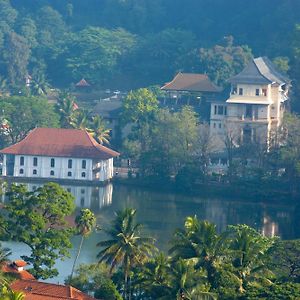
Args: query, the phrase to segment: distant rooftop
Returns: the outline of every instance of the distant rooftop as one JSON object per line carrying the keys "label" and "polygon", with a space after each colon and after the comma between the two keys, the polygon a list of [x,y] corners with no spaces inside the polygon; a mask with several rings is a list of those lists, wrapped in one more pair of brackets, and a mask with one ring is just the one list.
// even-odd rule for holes
{"label": "distant rooftop", "polygon": [[206,74],[183,73],[178,73],[173,79],[172,81],[164,85],[161,89],[167,91],[178,91],[199,92],[221,92],[222,88],[219,87],[212,83]]}
{"label": "distant rooftop", "polygon": [[25,300],[64,300],[62,299],[69,300],[91,300],[96,299],[90,296],[71,286],[68,286],[56,284],[41,282],[33,280],[16,280],[10,285],[13,291],[19,291],[25,293]]}
{"label": "distant rooftop", "polygon": [[108,159],[119,155],[119,153],[97,143],[89,133],[84,130],[53,128],[35,128],[21,141],[0,151],[0,153],[8,154],[23,155],[51,156],[64,157],[85,158]]}
{"label": "distant rooftop", "polygon": [[78,87],[90,87],[90,84],[83,78],[78,82],[77,82],[75,86]]}
{"label": "distant rooftop", "polygon": [[276,83],[280,85],[285,84],[291,82],[288,78],[277,70],[275,65],[266,57],[259,57],[251,60],[249,64],[245,68],[245,69],[238,74],[229,79],[229,83],[230,82],[234,84],[240,83],[251,84],[269,84]]}

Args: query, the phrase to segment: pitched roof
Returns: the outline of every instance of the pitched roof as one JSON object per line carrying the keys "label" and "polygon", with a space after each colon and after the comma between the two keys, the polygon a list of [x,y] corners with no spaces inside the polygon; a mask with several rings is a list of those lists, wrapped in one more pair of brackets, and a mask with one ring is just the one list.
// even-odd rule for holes
{"label": "pitched roof", "polygon": [[96,299],[92,297],[71,286],[60,285],[58,284],[46,283],[33,280],[15,280],[11,285],[12,290],[17,291],[23,292],[25,295],[25,300],[85,300],[93,300]]}
{"label": "pitched roof", "polygon": [[171,91],[178,91],[201,92],[219,92],[223,89],[217,86],[209,80],[208,76],[204,74],[184,73],[178,73],[171,82],[170,82],[166,84],[161,88],[162,90]]}
{"label": "pitched roof", "polygon": [[[18,277],[16,278],[27,280],[35,280],[35,277],[27,271],[25,270],[18,270],[18,267],[23,267],[27,265],[27,263],[23,261],[19,260],[18,261],[10,262],[8,262],[2,265],[1,270],[2,272],[7,273],[12,273],[16,275]],[[21,263],[22,262],[24,263]]]}
{"label": "pitched roof", "polygon": [[83,78],[78,82],[77,82],[75,86],[78,87],[88,87],[91,85]]}
{"label": "pitched roof", "polygon": [[291,82],[286,76],[282,74],[278,71],[273,63],[266,57],[259,57],[251,60],[247,66],[238,74],[229,79],[229,82],[233,83],[258,84],[267,84],[276,83],[280,85]]}
{"label": "pitched roof", "polygon": [[83,130],[71,129],[45,128],[35,128],[21,141],[0,151],[0,153],[8,154],[27,155],[46,156],[63,157],[84,158],[107,159],[118,156],[119,153],[97,143],[90,135],[90,134]]}
{"label": "pitched roof", "polygon": [[119,118],[122,108],[122,101],[119,99],[114,99],[112,100],[103,100],[97,104],[93,110],[93,112],[99,114],[103,117]]}

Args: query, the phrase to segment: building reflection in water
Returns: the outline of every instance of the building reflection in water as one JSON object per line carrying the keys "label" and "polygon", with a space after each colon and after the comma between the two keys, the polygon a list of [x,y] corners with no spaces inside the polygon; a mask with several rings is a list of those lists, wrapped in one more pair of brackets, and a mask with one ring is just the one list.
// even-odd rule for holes
{"label": "building reflection in water", "polygon": [[[98,212],[101,208],[112,205],[112,200],[113,186],[112,184],[108,184],[104,186],[86,186],[80,185],[82,186],[72,185],[60,185],[74,196],[75,200],[76,207],[81,208],[88,208],[94,211],[94,212]],[[26,185],[29,191],[33,191],[43,185],[38,183],[21,183]],[[4,196],[2,196],[2,203],[4,200]]]}

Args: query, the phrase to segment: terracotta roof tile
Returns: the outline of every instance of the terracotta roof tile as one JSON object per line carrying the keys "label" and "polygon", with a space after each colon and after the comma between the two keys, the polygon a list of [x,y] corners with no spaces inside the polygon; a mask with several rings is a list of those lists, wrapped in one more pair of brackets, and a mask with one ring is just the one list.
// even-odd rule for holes
{"label": "terracotta roof tile", "polygon": [[27,136],[27,137],[18,143],[1,150],[0,153],[9,154],[28,155],[65,157],[84,158],[107,159],[118,156],[119,153],[97,143],[90,135],[90,134],[83,130],[50,128],[34,128]]}
{"label": "terracotta roof tile", "polygon": [[30,280],[35,280],[34,276],[27,271],[25,270],[19,271],[15,268],[13,267],[11,263],[10,263],[3,265],[1,269],[3,273],[11,273],[16,274],[19,279]]}
{"label": "terracotta roof tile", "polygon": [[221,92],[222,90],[223,89],[217,86],[209,80],[208,76],[204,74],[182,73],[178,73],[171,82],[170,82],[166,84],[161,88],[162,90],[171,91],[179,91],[200,92]]}
{"label": "terracotta roof tile", "polygon": [[78,83],[77,82],[75,86],[78,87],[89,87],[90,85],[83,77]]}
{"label": "terracotta roof tile", "polygon": [[55,284],[29,280],[18,280],[11,283],[11,288],[16,291],[22,291],[25,295],[25,300],[38,300],[36,299],[45,300],[61,300],[65,299],[76,300],[93,300],[96,299],[88,295],[73,287],[69,286]]}

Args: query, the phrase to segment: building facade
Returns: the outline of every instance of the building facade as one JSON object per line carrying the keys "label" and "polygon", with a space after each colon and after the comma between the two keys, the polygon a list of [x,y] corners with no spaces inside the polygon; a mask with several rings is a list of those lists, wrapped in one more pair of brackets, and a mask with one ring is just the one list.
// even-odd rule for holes
{"label": "building facade", "polygon": [[71,129],[43,128],[36,128],[30,132],[26,138],[20,142],[4,149],[0,151],[3,155],[2,176],[59,179],[65,179],[91,181],[105,181],[110,180],[113,176],[113,158],[120,154],[108,148],[98,144],[86,131]]}
{"label": "building facade", "polygon": [[225,147],[226,136],[230,135],[230,137],[236,145],[249,142],[268,143],[271,137],[273,131],[277,129],[282,123],[285,104],[288,99],[289,79],[277,71],[274,65],[265,57],[260,57],[252,60],[243,71],[230,79],[231,87],[230,97],[225,102],[211,101],[210,129],[212,134],[218,138],[220,150]]}

